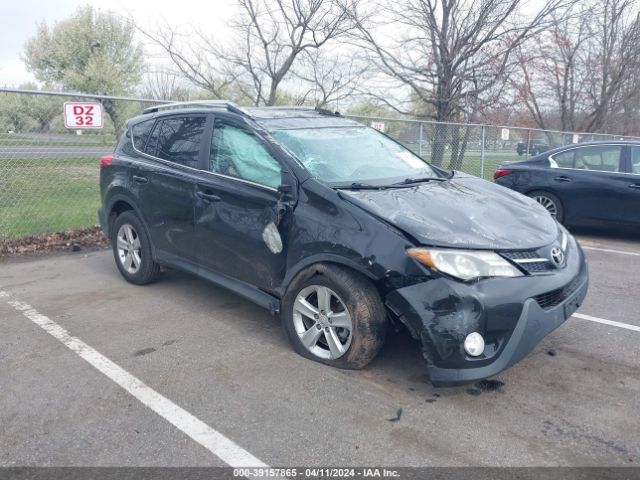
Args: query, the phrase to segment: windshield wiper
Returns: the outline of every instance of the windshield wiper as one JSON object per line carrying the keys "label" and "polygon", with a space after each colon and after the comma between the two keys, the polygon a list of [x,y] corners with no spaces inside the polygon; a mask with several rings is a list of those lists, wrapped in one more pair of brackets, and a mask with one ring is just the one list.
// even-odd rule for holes
{"label": "windshield wiper", "polygon": [[446,179],[438,177],[423,177],[421,178],[406,178],[405,180],[391,184],[394,185],[406,185],[426,182],[433,181],[445,181]]}
{"label": "windshield wiper", "polygon": [[356,190],[369,189],[373,189],[377,190],[385,187],[380,186],[377,186],[365,183],[359,182],[354,182],[350,184],[338,185],[334,185],[334,188],[341,189],[351,189]]}

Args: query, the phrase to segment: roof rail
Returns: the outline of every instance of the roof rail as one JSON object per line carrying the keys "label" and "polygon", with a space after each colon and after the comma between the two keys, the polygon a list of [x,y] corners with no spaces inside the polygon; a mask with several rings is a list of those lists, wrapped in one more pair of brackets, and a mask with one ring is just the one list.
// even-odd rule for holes
{"label": "roof rail", "polygon": [[336,116],[342,116],[340,112],[336,111],[333,111],[326,109],[318,107],[302,106],[296,105],[294,106],[279,106],[257,107],[260,108],[265,108],[271,110],[291,110],[310,111],[314,111],[319,114],[323,115]]}
{"label": "roof rail", "polygon": [[225,100],[197,100],[193,101],[175,102],[153,106],[143,110],[143,114],[153,113],[158,111],[176,108],[194,107],[218,108],[225,109],[230,112],[240,114],[248,117],[252,117],[248,112],[232,102]]}

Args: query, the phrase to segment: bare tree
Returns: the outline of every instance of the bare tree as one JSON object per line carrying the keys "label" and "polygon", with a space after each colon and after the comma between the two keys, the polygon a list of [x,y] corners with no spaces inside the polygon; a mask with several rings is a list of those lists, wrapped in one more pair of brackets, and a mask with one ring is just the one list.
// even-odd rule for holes
{"label": "bare tree", "polygon": [[514,75],[510,82],[540,128],[556,128],[566,131],[580,131],[593,132],[602,130],[618,112],[624,112],[628,115],[632,108],[631,102],[640,100],[637,89],[640,72],[640,25],[636,4],[631,0],[603,0],[578,4],[568,14],[555,16],[553,25],[542,37],[518,49],[518,62],[520,75]]}
{"label": "bare tree", "polygon": [[601,0],[602,9],[596,31],[594,41],[590,42],[586,68],[589,68],[590,80],[587,91],[590,107],[584,123],[584,130],[591,132],[602,130],[609,114],[620,106],[619,102],[625,103],[625,98],[621,94],[626,81],[633,75],[640,75],[640,14],[633,9],[637,6],[635,0]]}
{"label": "bare tree", "polygon": [[[525,18],[521,11],[524,0],[400,0],[392,4],[376,4],[377,25],[354,9],[354,16],[362,43],[382,71],[404,86],[423,103],[433,106],[433,118],[439,122],[463,121],[473,117],[484,94],[505,80],[505,74],[513,65],[512,55],[515,49],[527,39],[547,28],[553,12],[567,4],[572,0],[547,0],[539,11]],[[440,165],[444,154],[447,131],[441,126],[436,129],[432,161]],[[393,38],[385,34],[379,24],[394,24],[403,32]],[[389,101],[396,110],[407,113],[406,105],[396,98]],[[462,158],[460,154],[450,162],[452,167],[459,168]]]}
{"label": "bare tree", "polygon": [[368,73],[371,73],[371,63],[356,54],[326,54],[321,50],[318,49],[304,53],[298,67],[292,72],[294,77],[301,81],[304,94],[299,96],[298,103],[302,104],[310,102],[320,108],[333,108],[337,111],[341,102],[355,98],[364,82]]}
{"label": "bare tree", "polygon": [[351,28],[351,17],[339,0],[238,0],[240,12],[231,24],[233,35],[230,41],[223,42],[204,32],[197,32],[186,45],[178,32],[165,26],[156,34],[144,33],[165,51],[179,71],[189,80],[219,97],[232,85],[255,105],[274,105],[278,100],[279,88],[291,72],[301,54],[318,50],[334,39],[338,38]]}
{"label": "bare tree", "polygon": [[163,100],[174,100],[185,101],[190,99],[191,93],[189,89],[184,85],[182,77],[175,73],[164,70],[155,70],[144,75],[141,93],[142,97]]}

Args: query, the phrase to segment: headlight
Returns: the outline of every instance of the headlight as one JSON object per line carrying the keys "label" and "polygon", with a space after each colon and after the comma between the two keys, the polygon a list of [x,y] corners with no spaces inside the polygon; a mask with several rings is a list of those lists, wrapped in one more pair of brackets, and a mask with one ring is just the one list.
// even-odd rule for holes
{"label": "headlight", "polygon": [[469,280],[482,277],[512,277],[523,276],[522,272],[506,260],[494,252],[450,249],[410,248],[406,252],[410,257],[431,268],[463,280]]}
{"label": "headlight", "polygon": [[567,248],[570,236],[569,232],[559,223],[558,222],[558,226],[560,231],[560,244],[562,251],[566,253]]}

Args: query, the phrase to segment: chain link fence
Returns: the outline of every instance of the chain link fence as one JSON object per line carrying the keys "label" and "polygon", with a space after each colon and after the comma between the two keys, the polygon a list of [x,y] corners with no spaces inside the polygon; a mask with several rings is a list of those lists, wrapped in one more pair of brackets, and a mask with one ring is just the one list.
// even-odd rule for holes
{"label": "chain link fence", "polygon": [[[5,242],[23,237],[89,227],[97,223],[96,211],[99,206],[99,158],[112,152],[127,119],[140,114],[144,108],[159,101],[146,99],[68,94],[8,89],[0,89],[0,247]],[[349,116],[355,120],[383,131],[427,160],[447,168],[451,168],[489,179],[500,164],[505,161],[521,159],[561,145],[586,141],[620,139],[618,135],[578,134],[509,127],[436,123],[414,120]],[[65,101],[101,101],[104,112],[104,127],[100,129],[68,129],[64,127],[63,112]]]}
{"label": "chain link fence", "polygon": [[[46,94],[36,91],[20,91],[9,89],[0,89],[0,247],[7,241],[29,236],[90,227],[97,223],[97,210],[99,206],[99,161],[101,156],[113,152],[117,138],[124,127],[127,118],[140,114],[150,101],[117,97],[76,96],[58,93]],[[71,101],[100,101],[103,106],[104,127],[99,129],[72,130],[65,128],[63,116],[64,104]]]}

